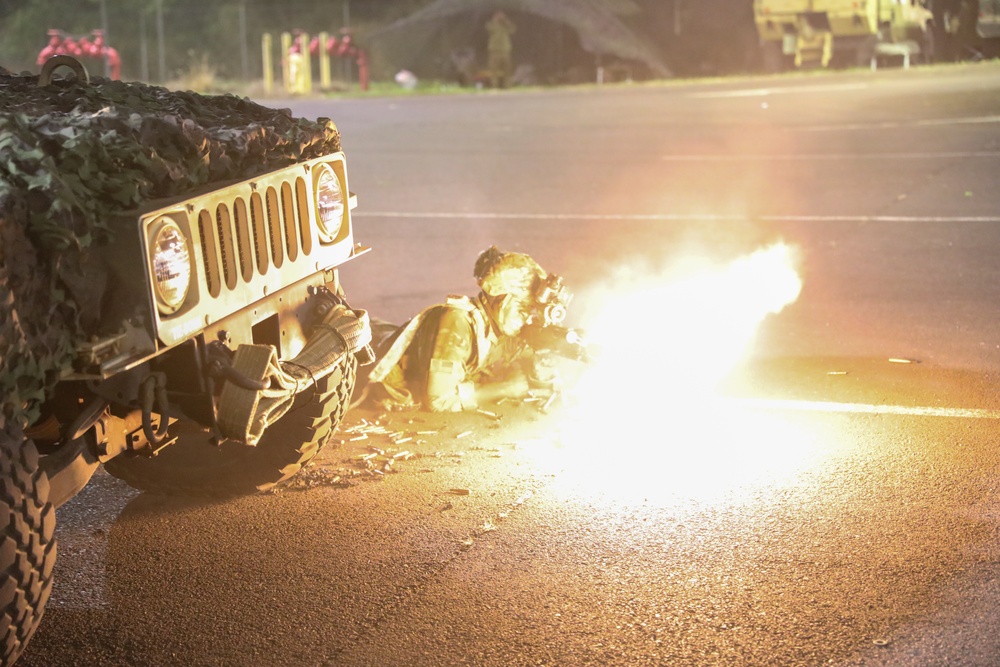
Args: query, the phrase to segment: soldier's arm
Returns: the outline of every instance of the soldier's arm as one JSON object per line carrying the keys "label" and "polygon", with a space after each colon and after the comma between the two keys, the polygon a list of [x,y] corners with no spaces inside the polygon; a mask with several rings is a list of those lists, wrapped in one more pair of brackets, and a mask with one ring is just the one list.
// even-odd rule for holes
{"label": "soldier's arm", "polygon": [[469,381],[467,366],[474,344],[474,334],[468,315],[456,309],[447,309],[441,316],[429,366],[427,382],[427,407],[436,412],[455,412],[476,407],[474,385]]}
{"label": "soldier's arm", "polygon": [[427,392],[427,404],[429,409],[437,412],[471,410],[481,405],[507,397],[516,398],[526,396],[530,388],[526,375],[521,372],[516,372],[500,380],[479,384],[473,381],[468,363],[472,355],[475,335],[468,317],[460,311],[448,310],[441,318],[428,373]]}

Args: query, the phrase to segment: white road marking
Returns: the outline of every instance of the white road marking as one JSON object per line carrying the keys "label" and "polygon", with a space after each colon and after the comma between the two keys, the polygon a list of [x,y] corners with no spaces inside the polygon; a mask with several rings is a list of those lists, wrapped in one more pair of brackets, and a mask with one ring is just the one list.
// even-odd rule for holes
{"label": "white road marking", "polygon": [[788,128],[795,131],[818,132],[852,130],[894,129],[903,128],[987,124],[993,124],[1000,123],[1000,115],[975,117],[933,119],[900,121],[887,121],[875,123],[858,123],[834,125],[805,126]]}
{"label": "white road marking", "polygon": [[921,406],[908,406],[797,400],[771,399],[728,398],[724,400],[743,407],[810,412],[892,415],[972,419],[983,419],[1000,420],[1000,410],[957,408],[944,408]]}
{"label": "white road marking", "polygon": [[958,222],[1000,222],[1000,216],[927,216],[805,215],[737,215],[714,214],[559,214],[479,212],[443,212],[367,211],[359,210],[352,215],[362,218],[468,220],[530,220],[559,222],[564,221],[616,221],[715,222],[753,220],[775,222],[897,222],[920,223]]}
{"label": "white road marking", "polygon": [[1000,123],[1000,115],[994,115],[992,116],[962,118],[936,119],[919,120],[913,122],[914,125],[923,126],[946,125],[963,124],[985,124]]}
{"label": "white road marking", "polygon": [[859,83],[855,84],[817,85],[806,86],[774,87],[690,93],[687,97],[704,99],[721,98],[757,97],[766,97],[771,95],[805,93],[852,90],[863,90],[872,87],[867,83]]}
{"label": "white road marking", "polygon": [[665,155],[660,158],[664,161],[805,161],[809,162],[839,160],[913,160],[946,159],[1000,158],[1000,151],[977,151],[973,152],[905,153],[845,154],[754,154],[732,155]]}

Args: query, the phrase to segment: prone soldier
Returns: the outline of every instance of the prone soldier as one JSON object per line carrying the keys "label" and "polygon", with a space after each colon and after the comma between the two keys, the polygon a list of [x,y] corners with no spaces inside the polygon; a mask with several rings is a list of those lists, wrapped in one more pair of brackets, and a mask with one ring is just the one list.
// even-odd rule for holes
{"label": "prone soldier", "polygon": [[551,396],[555,389],[556,373],[547,360],[549,353],[585,361],[586,348],[579,333],[562,326],[570,296],[560,277],[548,273],[527,254],[500,251],[494,245],[479,255],[473,272],[481,291],[476,297],[449,296],[445,302],[427,308],[401,327],[379,327],[386,333],[377,347],[378,361],[368,376],[369,385],[359,402],[367,398],[388,407],[405,408],[420,405],[437,412],[472,410],[503,398],[522,399],[532,396]]}

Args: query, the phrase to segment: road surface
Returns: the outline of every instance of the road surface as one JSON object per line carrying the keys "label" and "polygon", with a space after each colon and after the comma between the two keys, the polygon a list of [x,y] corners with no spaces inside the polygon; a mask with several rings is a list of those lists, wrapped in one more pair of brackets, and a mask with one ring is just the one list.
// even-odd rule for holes
{"label": "road surface", "polygon": [[[1000,398],[1000,321],[995,296],[1000,285],[1000,66],[979,65],[615,88],[422,97],[280,102],[300,115],[334,117],[343,133],[353,191],[359,194],[355,237],[375,250],[342,272],[349,297],[377,317],[400,322],[449,293],[472,293],[471,263],[489,244],[530,253],[577,291],[570,322],[582,326],[601,293],[621,300],[618,353],[624,371],[583,404],[497,406],[493,415],[353,412],[318,462],[280,492],[210,503],[137,494],[104,473],[58,513],[60,553],[52,602],[22,665],[523,665],[984,666],[1000,662]],[[624,306],[639,285],[667,281],[691,257],[724,264],[780,241],[796,249],[802,286],[796,300],[765,319],[744,357],[710,396],[688,392],[712,357],[694,354],[702,330],[678,350],[669,333],[701,326],[688,312],[652,297]],[[650,364],[665,352],[696,359],[691,374],[662,378]]]}

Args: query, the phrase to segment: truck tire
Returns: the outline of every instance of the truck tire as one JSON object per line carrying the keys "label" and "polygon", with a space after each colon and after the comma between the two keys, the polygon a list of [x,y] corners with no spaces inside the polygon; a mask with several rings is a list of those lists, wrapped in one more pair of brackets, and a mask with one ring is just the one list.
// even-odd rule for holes
{"label": "truck tire", "polygon": [[938,60],[937,47],[935,39],[935,33],[931,26],[928,26],[925,31],[921,34],[919,42],[921,50],[921,61],[925,64],[932,64]]}
{"label": "truck tire", "polygon": [[0,665],[7,667],[15,663],[39,625],[52,588],[56,552],[55,527],[55,509],[48,500],[49,488],[48,479],[40,469],[37,450],[31,441],[0,431],[0,531]]}
{"label": "truck tire", "polygon": [[765,74],[775,74],[783,72],[786,68],[786,58],[783,52],[781,43],[777,42],[766,42],[761,45],[761,49],[762,67]]}
{"label": "truck tire", "polygon": [[231,441],[217,447],[211,444],[204,429],[193,422],[178,421],[171,428],[171,435],[177,435],[177,441],[154,457],[132,454],[121,455],[105,464],[106,471],[137,489],[174,495],[229,497],[265,491],[290,478],[318,454],[330,439],[348,408],[355,382],[357,362],[353,355],[345,355],[332,372],[316,383],[315,391],[304,390],[288,413],[268,428],[255,448]]}
{"label": "truck tire", "polygon": [[878,39],[874,36],[870,36],[861,41],[858,45],[854,53],[855,59],[855,66],[862,68],[871,68],[872,64],[872,60],[876,57],[876,50],[878,43]]}

